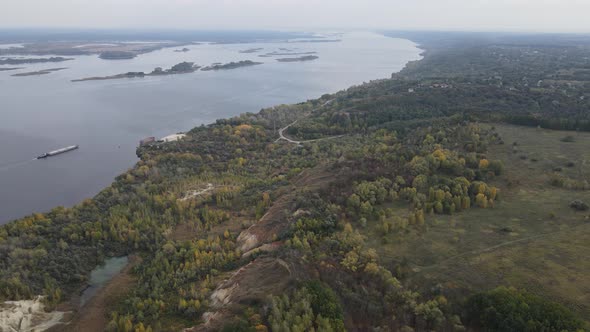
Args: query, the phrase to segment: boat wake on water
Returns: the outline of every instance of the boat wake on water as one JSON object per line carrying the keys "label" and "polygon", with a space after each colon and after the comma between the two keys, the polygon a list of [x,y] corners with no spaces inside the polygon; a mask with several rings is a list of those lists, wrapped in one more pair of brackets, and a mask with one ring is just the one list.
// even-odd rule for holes
{"label": "boat wake on water", "polygon": [[0,164],[0,171],[11,169],[18,167],[23,166],[27,164],[36,160],[38,159],[36,158],[33,159],[25,160],[24,161],[12,162]]}
{"label": "boat wake on water", "polygon": [[35,158],[27,160],[0,164],[0,171],[11,169],[25,165],[36,160],[44,159],[62,154],[68,152],[78,149],[80,147],[77,145],[71,146],[52,151],[42,154]]}

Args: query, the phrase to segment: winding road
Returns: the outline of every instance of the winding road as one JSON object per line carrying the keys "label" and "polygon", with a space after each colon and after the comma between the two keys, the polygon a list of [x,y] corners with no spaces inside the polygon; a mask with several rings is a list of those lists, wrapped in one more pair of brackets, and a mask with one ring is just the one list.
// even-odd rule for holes
{"label": "winding road", "polygon": [[[280,137],[275,140],[275,142],[282,140],[288,141],[287,142],[299,145],[305,143],[329,139],[339,138],[345,136],[343,135],[335,136],[324,138],[308,140],[300,141],[294,140],[289,138],[284,135],[284,131],[290,127],[296,124],[300,119],[298,119],[286,126],[280,129],[279,130],[279,136]],[[309,116],[321,108],[329,104],[335,100],[331,99],[322,104],[320,107],[314,109],[303,117],[304,118],[308,117]]]}

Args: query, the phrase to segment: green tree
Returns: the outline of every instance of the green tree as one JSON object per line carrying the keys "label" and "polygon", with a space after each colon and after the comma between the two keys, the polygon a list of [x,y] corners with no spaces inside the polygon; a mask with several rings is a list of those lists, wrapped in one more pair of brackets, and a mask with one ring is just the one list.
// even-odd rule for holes
{"label": "green tree", "polygon": [[512,288],[500,287],[490,291],[473,295],[466,303],[467,320],[468,325],[489,331],[521,331],[525,332],[542,331],[578,331],[584,329],[584,322],[567,308],[544,298],[533,295],[527,292]]}

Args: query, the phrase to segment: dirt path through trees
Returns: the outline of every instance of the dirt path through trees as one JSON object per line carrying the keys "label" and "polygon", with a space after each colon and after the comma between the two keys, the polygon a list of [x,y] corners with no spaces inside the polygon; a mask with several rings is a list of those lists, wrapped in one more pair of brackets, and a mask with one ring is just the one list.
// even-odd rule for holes
{"label": "dirt path through trees", "polygon": [[[296,144],[298,145],[300,144],[313,142],[318,141],[343,137],[344,135],[333,136],[324,138],[308,140],[301,141],[297,141],[290,138],[284,135],[284,131],[288,129],[290,127],[296,124],[300,119],[296,120],[285,127],[279,129],[279,135],[280,137],[275,140],[275,142],[279,142],[280,140],[284,140],[290,143]],[[319,107],[313,110],[304,116],[303,118],[305,118],[309,116],[315,112],[320,108],[325,106],[331,103],[334,99],[332,99],[324,103]]]}

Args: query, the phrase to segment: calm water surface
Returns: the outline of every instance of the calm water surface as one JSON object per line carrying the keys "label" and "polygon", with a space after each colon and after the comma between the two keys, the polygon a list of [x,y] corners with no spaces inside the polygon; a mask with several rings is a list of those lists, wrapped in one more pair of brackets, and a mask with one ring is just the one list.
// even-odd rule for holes
{"label": "calm water surface", "polygon": [[123,270],[124,267],[128,264],[129,260],[127,256],[121,257],[115,257],[106,259],[104,265],[98,267],[91,272],[88,288],[85,289],[80,298],[80,307],[84,306],[90,299],[116,275]]}
{"label": "calm water surface", "polygon": [[[421,51],[413,42],[367,33],[347,33],[339,43],[261,43],[213,45],[207,44],[188,46],[190,52],[182,53],[167,49],[145,54],[131,60],[107,61],[94,56],[81,56],[67,62],[3,67],[27,67],[21,71],[0,71],[0,223],[36,212],[45,212],[58,205],[71,206],[94,195],[111,183],[115,177],[136,163],[135,149],[140,139],[149,136],[161,137],[245,112],[253,112],[276,104],[300,102],[371,80],[388,77],[403,68],[408,61],[419,59]],[[264,61],[263,65],[226,71],[206,72],[169,76],[73,83],[69,80],[93,76],[106,76],[132,71],[150,71],[157,67],[168,68],[182,61],[190,61],[200,65],[241,60]],[[317,51],[319,59],[311,62],[279,63],[273,58],[264,58],[257,55],[280,50],[281,47],[300,52]],[[32,160],[40,153],[75,144],[81,145],[79,150],[44,160]],[[67,66],[68,69],[42,76],[10,77],[14,73]],[[260,53],[243,54],[238,51],[252,48],[264,48]]]}

